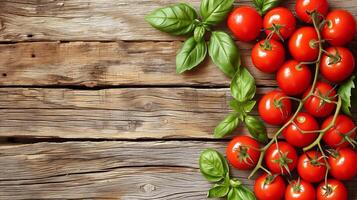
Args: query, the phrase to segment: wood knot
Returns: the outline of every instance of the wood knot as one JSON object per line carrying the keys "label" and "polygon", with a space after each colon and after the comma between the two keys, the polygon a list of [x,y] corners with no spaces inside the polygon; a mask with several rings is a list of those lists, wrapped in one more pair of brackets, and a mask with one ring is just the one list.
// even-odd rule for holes
{"label": "wood knot", "polygon": [[152,102],[148,102],[150,103],[146,103],[144,106],[144,109],[147,111],[151,111],[153,106],[153,103]]}
{"label": "wood knot", "polygon": [[150,193],[156,190],[156,186],[155,186],[151,184],[144,184],[140,186],[140,188],[143,192],[148,193]]}

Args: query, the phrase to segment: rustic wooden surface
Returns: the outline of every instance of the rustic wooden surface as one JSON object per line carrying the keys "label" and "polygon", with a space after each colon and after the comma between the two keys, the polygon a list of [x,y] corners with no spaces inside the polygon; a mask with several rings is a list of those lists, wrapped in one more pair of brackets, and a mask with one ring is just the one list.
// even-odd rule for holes
{"label": "rustic wooden surface", "polygon": [[[218,141],[212,138],[212,129],[229,111],[228,103],[231,98],[229,94],[229,80],[207,59],[199,69],[180,75],[175,74],[175,55],[184,38],[169,36],[150,27],[142,18],[149,12],[157,8],[179,2],[172,0],[0,0],[0,172],[0,199],[66,199],[177,200],[181,199],[196,200],[204,199],[210,184],[199,175],[198,162],[199,153],[206,148],[215,148],[223,153],[229,137]],[[244,63],[256,78],[259,86],[258,97],[277,86],[273,76],[262,73],[253,68],[249,57],[251,45],[237,42]],[[330,0],[331,7],[347,9],[357,17],[357,0]],[[347,183],[350,193],[349,199],[357,199],[357,179]],[[234,175],[251,187],[254,181],[246,179],[247,172],[233,171]],[[348,46],[357,54],[357,44],[356,40]],[[247,130],[241,127],[235,134],[247,134]],[[235,5],[250,4],[250,0],[243,0]],[[198,8],[199,0],[188,1]],[[294,1],[290,0],[285,4],[292,9]],[[268,130],[270,134],[277,128],[269,126]],[[357,122],[357,109],[352,115]]]}

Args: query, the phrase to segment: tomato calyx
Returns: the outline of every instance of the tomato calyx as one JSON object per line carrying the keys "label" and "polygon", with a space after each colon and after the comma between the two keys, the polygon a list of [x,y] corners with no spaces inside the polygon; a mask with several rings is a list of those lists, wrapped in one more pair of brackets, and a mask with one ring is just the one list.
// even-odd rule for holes
{"label": "tomato calyx", "polygon": [[288,157],[288,153],[290,152],[286,152],[282,153],[279,149],[279,158],[274,160],[272,160],[272,162],[277,163],[279,164],[281,171],[282,174],[284,174],[284,168],[288,173],[289,175],[290,173],[290,171],[288,165],[293,162],[293,160],[289,158]]}
{"label": "tomato calyx", "polygon": [[235,150],[238,154],[237,156],[239,161],[240,162],[242,163],[243,162],[248,165],[252,166],[254,165],[254,161],[253,160],[250,156],[248,152],[248,150],[249,148],[245,146],[239,146],[239,148]]}
{"label": "tomato calyx", "polygon": [[332,186],[326,183],[322,188],[324,192],[323,196],[324,194],[324,196],[328,196],[332,194],[336,188],[337,186],[332,187]]}
{"label": "tomato calyx", "polygon": [[267,37],[267,40],[270,40],[275,33],[283,43],[284,41],[284,39],[280,31],[280,29],[284,28],[286,26],[284,25],[272,23],[271,27],[270,27],[266,29],[271,31]]}
{"label": "tomato calyx", "polygon": [[304,154],[307,156],[308,160],[307,162],[309,162],[312,166],[316,167],[325,166],[325,164],[319,161],[324,157],[321,156],[320,158],[316,153],[314,157],[312,157],[307,154]]}
{"label": "tomato calyx", "polygon": [[348,132],[344,134],[338,130],[335,130],[339,132],[337,133],[342,137],[341,141],[336,145],[339,146],[343,144],[343,143],[347,141],[354,149],[357,144],[357,141],[350,136],[357,130],[357,127],[354,127],[353,129]]}
{"label": "tomato calyx", "polygon": [[326,150],[330,156],[334,158],[334,159],[338,159],[340,156],[340,155],[338,151],[339,150],[333,149],[329,149],[327,150]]}
{"label": "tomato calyx", "polygon": [[302,190],[301,184],[301,180],[299,177],[297,181],[291,181],[290,183],[292,187],[294,192],[296,193],[300,193]]}
{"label": "tomato calyx", "polygon": [[337,48],[335,46],[335,54],[330,53],[325,51],[326,50],[323,50],[326,55],[331,59],[328,63],[328,65],[336,64],[340,62],[341,62],[342,58]]}
{"label": "tomato calyx", "polygon": [[276,178],[278,175],[276,175],[268,174],[265,179],[264,182],[264,186],[267,185],[271,184]]}

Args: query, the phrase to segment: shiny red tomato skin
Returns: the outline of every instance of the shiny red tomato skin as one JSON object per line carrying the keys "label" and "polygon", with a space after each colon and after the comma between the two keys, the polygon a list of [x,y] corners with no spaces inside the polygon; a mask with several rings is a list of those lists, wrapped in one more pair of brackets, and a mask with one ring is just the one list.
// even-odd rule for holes
{"label": "shiny red tomato skin", "polygon": [[287,187],[285,194],[285,200],[314,200],[316,196],[316,193],[314,188],[312,184],[306,181],[302,180],[300,180],[300,182],[299,186],[300,190],[299,191],[295,191],[294,186],[293,188],[294,184],[297,184],[297,181],[292,181]]}
{"label": "shiny red tomato skin", "polygon": [[247,6],[241,6],[232,11],[229,15],[227,20],[227,24],[229,28],[237,39],[241,41],[247,42],[255,40],[260,34],[263,25],[263,21],[261,16],[259,14],[254,8]]}
{"label": "shiny red tomato skin", "polygon": [[276,107],[275,102],[286,96],[283,92],[276,90],[272,90],[274,91],[269,92],[262,97],[259,103],[258,108],[259,113],[262,119],[267,123],[274,125],[281,125],[285,123],[287,121],[291,114],[291,100],[287,99],[285,99],[281,100],[281,107]]}
{"label": "shiny red tomato skin", "polygon": [[277,72],[276,77],[276,79],[281,90],[287,94],[292,96],[299,95],[303,93],[309,88],[312,78],[311,71],[307,65],[299,65],[299,62],[298,62],[294,60],[289,60],[282,65]]}
{"label": "shiny red tomato skin", "polygon": [[279,200],[283,198],[286,185],[283,178],[281,176],[277,176],[273,181],[267,184],[266,183],[267,174],[262,175],[256,179],[254,186],[254,192],[256,196],[259,200]]}
{"label": "shiny red tomato skin", "polygon": [[331,45],[336,46],[343,46],[347,44],[352,41],[356,33],[356,26],[357,28],[356,22],[353,15],[347,11],[345,10],[336,10],[332,11],[327,15],[326,20],[330,22],[325,25],[322,30],[322,35],[324,39],[328,41]]}
{"label": "shiny red tomato skin", "polygon": [[296,3],[295,8],[297,16],[304,22],[307,23],[312,23],[311,17],[309,16],[307,12],[311,12],[315,10],[322,15],[325,16],[327,15],[329,7],[327,0],[297,0]]}
{"label": "shiny red tomato skin", "polygon": [[[326,170],[324,160],[321,153],[317,151],[308,151],[300,156],[298,161],[297,168],[298,173],[302,179],[311,183],[316,183],[321,181],[325,178]],[[318,165],[314,165],[309,159],[309,157],[312,158],[319,158],[316,160],[317,164]]]}
{"label": "shiny red tomato skin", "polygon": [[[319,102],[323,100],[319,97],[318,98],[319,93],[329,98],[330,100],[335,101],[336,99],[335,94],[336,96],[336,92],[335,90],[332,86],[325,82],[317,82],[314,94],[318,96],[310,96],[307,100],[304,105],[309,114],[313,115],[315,117],[321,118],[326,117],[332,113],[336,106],[334,103],[328,103],[324,102],[322,106]],[[304,94],[304,98],[306,97],[311,89],[310,87]]]}
{"label": "shiny red tomato skin", "polygon": [[319,49],[317,44],[314,45],[314,42],[318,41],[318,36],[314,28],[310,27],[302,27],[298,29],[297,29],[290,38],[289,42],[288,44],[290,53],[294,59],[300,62],[308,62],[317,60],[319,53]]}
{"label": "shiny red tomato skin", "polygon": [[[326,132],[323,137],[323,141],[328,145],[333,148],[342,147],[346,147],[350,144],[346,141],[342,143],[341,143],[343,138],[342,138],[340,134],[346,134],[348,133],[355,128],[355,124],[354,124],[352,119],[351,119],[345,115],[341,114],[337,116],[335,125]],[[324,121],[321,128],[323,129],[327,127],[332,121],[334,116],[330,116]],[[350,138],[354,139],[356,136],[356,130],[349,135]]]}
{"label": "shiny red tomato skin", "polygon": [[348,193],[347,189],[342,182],[339,181],[335,179],[328,179],[327,182],[328,187],[332,188],[332,192],[329,194],[326,193],[325,185],[325,181],[324,181],[318,185],[316,192],[317,194],[317,200],[347,200],[348,198]]}
{"label": "shiny red tomato skin", "polygon": [[[267,150],[264,158],[265,160],[266,165],[271,172],[275,174],[281,174],[282,172],[285,174],[288,173],[286,169],[284,167],[283,171],[281,170],[279,163],[275,162],[275,160],[279,160],[280,156],[280,154],[278,150],[277,146],[274,142]],[[297,164],[297,153],[293,146],[285,142],[278,142],[278,146],[281,153],[283,154],[287,153],[287,158],[291,159],[293,161],[290,163],[288,163],[288,167],[290,172],[292,172],[295,168]]]}
{"label": "shiny red tomato skin", "polygon": [[331,63],[335,60],[334,59],[325,54],[322,56],[320,66],[320,70],[322,75],[328,80],[332,82],[338,83],[343,81],[345,80],[350,76],[351,76],[355,68],[355,60],[353,55],[349,49],[342,47],[331,47],[325,50],[330,54],[335,55],[337,51],[340,56],[340,60],[336,63]]}
{"label": "shiny red tomato skin", "polygon": [[315,118],[309,114],[304,112],[300,112],[294,120],[295,124],[291,124],[284,129],[282,134],[288,143],[296,147],[303,147],[307,146],[313,142],[314,141],[315,141],[319,134],[315,133],[303,133],[298,129],[300,129],[304,131],[310,131],[319,130],[319,125]]}
{"label": "shiny red tomato skin", "polygon": [[261,46],[264,44],[264,40],[263,40],[259,42],[253,47],[251,55],[252,61],[255,67],[262,71],[266,73],[272,73],[276,71],[284,62],[285,58],[285,49],[281,43],[275,40],[270,40],[271,49],[265,49]]}
{"label": "shiny red tomato skin", "polygon": [[[284,7],[278,7],[269,11],[264,17],[263,22],[263,26],[266,34],[268,35],[273,31],[269,30],[272,28],[273,24],[282,26],[279,30],[281,35],[283,39],[286,39],[291,36],[291,35],[294,31],[296,27],[296,20],[294,16],[290,10]],[[273,39],[280,40],[279,36],[275,33],[272,37]]]}
{"label": "shiny red tomato skin", "polygon": [[[258,161],[260,155],[260,151],[256,150],[260,148],[260,146],[258,142],[252,138],[247,136],[238,136],[234,138],[233,138],[228,145],[226,151],[226,155],[228,160],[231,164],[234,167],[241,170],[248,170],[254,168]],[[251,159],[246,160],[251,163],[240,162],[239,157],[240,147],[245,148],[246,152],[250,157]]]}
{"label": "shiny red tomato skin", "polygon": [[344,148],[337,149],[337,153],[336,157],[335,157],[331,155],[328,157],[328,162],[331,168],[330,170],[330,174],[335,178],[339,180],[350,180],[354,178],[357,174],[357,166],[356,168],[357,160],[357,154],[352,148],[346,147]]}

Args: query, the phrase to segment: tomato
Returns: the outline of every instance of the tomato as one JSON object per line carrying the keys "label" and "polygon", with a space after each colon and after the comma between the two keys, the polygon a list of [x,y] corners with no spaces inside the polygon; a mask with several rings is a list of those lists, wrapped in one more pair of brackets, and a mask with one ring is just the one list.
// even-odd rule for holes
{"label": "tomato", "polygon": [[[336,105],[332,102],[328,103],[322,99],[328,99],[331,101],[335,101],[336,99],[335,94],[336,96],[336,92],[335,90],[332,86],[325,82],[317,82],[315,87],[314,96],[310,96],[307,100],[304,105],[306,110],[312,115],[320,118],[328,116],[335,109]],[[311,90],[311,86],[304,94],[304,98],[306,97]]]}
{"label": "tomato", "polygon": [[263,25],[263,21],[261,16],[259,14],[254,8],[247,6],[241,6],[232,11],[229,15],[227,20],[227,24],[229,28],[237,39],[241,41],[248,42],[256,39],[260,34]]}
{"label": "tomato", "polygon": [[327,170],[325,164],[324,160],[321,153],[318,151],[308,151],[301,155],[298,161],[297,168],[298,173],[300,177],[309,182],[314,183],[322,181],[324,178]]}
{"label": "tomato", "polygon": [[353,15],[347,11],[343,10],[334,10],[329,13],[325,19],[329,22],[323,27],[322,31],[322,35],[324,39],[328,41],[331,45],[338,46],[343,46],[347,44],[351,41],[353,40],[354,36],[356,33],[356,22]]}
{"label": "tomato", "polygon": [[300,62],[304,62],[313,61],[317,60],[319,53],[319,48],[317,43],[318,41],[318,36],[314,28],[310,27],[301,27],[301,28],[295,31],[291,37],[288,44],[290,53],[294,59]]}
{"label": "tomato", "polygon": [[258,161],[260,155],[260,151],[258,150],[260,147],[258,142],[252,138],[247,136],[238,136],[231,140],[227,147],[226,152],[227,158],[230,163],[236,168],[242,170],[246,170],[254,168]]}
{"label": "tomato", "polygon": [[[274,26],[279,27],[281,28],[277,31],[279,31],[280,35],[283,39],[286,39],[291,36],[291,35],[294,31],[296,27],[296,20],[294,16],[290,10],[286,8],[282,7],[278,7],[269,11],[264,17],[263,21],[263,25],[265,32],[267,35],[271,34],[272,30],[274,30]],[[279,40],[280,38],[277,33],[276,31],[272,37],[274,39]]]}
{"label": "tomato", "polygon": [[272,175],[264,174],[262,175],[256,179],[254,186],[254,192],[256,196],[259,200],[279,200],[283,198],[286,185],[283,178],[280,176],[276,176],[275,179]]}
{"label": "tomato", "polygon": [[287,187],[285,194],[285,200],[311,200],[315,199],[316,195],[315,189],[314,188],[312,184],[306,181],[302,180],[297,180],[299,181],[291,181],[289,185]]}
{"label": "tomato", "polygon": [[320,65],[320,69],[323,76],[328,80],[332,82],[341,82],[345,80],[350,76],[351,76],[355,68],[355,62],[354,57],[350,50],[346,48],[342,47],[331,47],[325,50],[329,55],[325,54],[322,56]]}
{"label": "tomato", "polygon": [[298,95],[303,93],[307,90],[310,85],[312,77],[311,72],[308,66],[306,65],[299,65],[299,62],[298,62],[294,60],[290,60],[284,63],[279,69],[276,75],[276,79],[281,90],[287,94],[290,95]]}
{"label": "tomato", "polygon": [[[340,136],[342,135],[346,135],[345,136],[350,138],[351,139],[355,139],[356,135],[356,132],[354,128],[356,127],[352,120],[348,117],[344,115],[341,114],[337,116],[335,125],[326,132],[323,137],[323,141],[328,145],[333,148],[340,147],[346,147],[349,145],[348,141],[344,141],[344,138]],[[322,125],[322,129],[326,128],[332,121],[333,120],[333,116],[331,116],[326,119],[325,120]]]}
{"label": "tomato", "polygon": [[320,183],[316,190],[317,196],[317,200],[347,200],[348,198],[348,193],[347,189],[344,185],[344,184],[337,180],[333,179],[329,179],[327,180],[327,184],[326,186],[325,182]]}
{"label": "tomato", "polygon": [[281,43],[275,40],[269,40],[271,41],[263,40],[259,42],[253,47],[251,55],[252,61],[255,67],[262,71],[266,73],[272,73],[276,71],[284,62],[285,58],[285,49]]}
{"label": "tomato", "polygon": [[291,113],[291,100],[289,99],[284,98],[284,97],[288,97],[282,92],[277,90],[272,90],[274,91],[269,92],[262,97],[259,103],[258,108],[259,113],[262,119],[266,122],[273,125],[281,125],[287,121]]}
{"label": "tomato", "polygon": [[296,3],[295,8],[297,16],[304,22],[308,23],[312,23],[312,21],[310,15],[309,16],[308,12],[316,11],[321,14],[319,15],[325,16],[327,15],[329,6],[327,0],[297,0]]}
{"label": "tomato", "polygon": [[310,131],[319,130],[319,125],[315,118],[311,116],[311,115],[307,113],[302,112],[297,115],[298,116],[294,119],[294,123],[291,123],[288,127],[283,130],[283,135],[289,144],[290,144],[297,147],[303,147],[307,146],[313,142],[318,137],[318,133],[305,133],[301,131]]}
{"label": "tomato", "polygon": [[357,154],[353,149],[346,147],[345,148],[341,148],[334,151],[332,151],[332,153],[328,158],[328,162],[331,168],[330,171],[331,175],[335,178],[339,180],[350,180],[354,178],[357,174],[357,167],[355,166],[357,163]]}
{"label": "tomato", "polygon": [[265,156],[265,162],[267,166],[270,171],[276,174],[282,173],[283,174],[290,172],[296,167],[297,163],[297,153],[293,146],[285,142],[278,142],[278,144],[272,144],[267,150]]}

